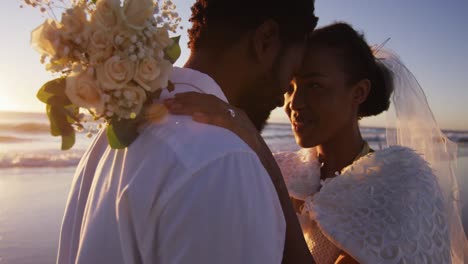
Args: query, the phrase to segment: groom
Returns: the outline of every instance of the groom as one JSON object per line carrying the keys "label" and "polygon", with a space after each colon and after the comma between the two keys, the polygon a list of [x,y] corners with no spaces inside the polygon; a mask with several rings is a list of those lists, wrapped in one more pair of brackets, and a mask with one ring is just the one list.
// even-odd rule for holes
{"label": "groom", "polygon": [[[124,150],[111,150],[102,131],[82,159],[74,178],[64,217],[59,246],[58,263],[256,263],[314,263],[304,242],[296,217],[287,199],[279,199],[276,190],[285,195],[284,181],[273,179],[277,186],[272,185],[272,180],[254,152],[238,137],[224,129],[193,122],[190,117],[168,116],[163,122],[147,126],[133,144]],[[192,27],[189,31],[191,55],[184,68],[174,68],[171,79],[175,86],[175,93],[193,91],[211,94],[244,110],[260,131],[273,108],[282,103],[282,97],[296,68],[300,66],[306,36],[316,25],[313,0],[291,0],[286,3],[280,0],[197,0],[192,9]],[[161,100],[175,95],[166,92]]]}

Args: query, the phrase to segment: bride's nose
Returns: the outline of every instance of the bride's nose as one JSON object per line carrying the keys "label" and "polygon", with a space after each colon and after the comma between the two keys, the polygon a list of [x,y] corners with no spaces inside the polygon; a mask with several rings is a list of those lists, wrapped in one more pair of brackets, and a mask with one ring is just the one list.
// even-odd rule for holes
{"label": "bride's nose", "polygon": [[289,96],[288,105],[288,106],[291,110],[296,111],[302,110],[305,106],[304,96],[301,91],[301,89],[295,89],[293,93]]}

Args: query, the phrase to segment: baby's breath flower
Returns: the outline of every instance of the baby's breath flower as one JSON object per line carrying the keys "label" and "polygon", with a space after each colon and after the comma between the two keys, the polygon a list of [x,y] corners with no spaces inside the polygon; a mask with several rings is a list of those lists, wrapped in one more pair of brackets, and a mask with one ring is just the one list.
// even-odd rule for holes
{"label": "baby's breath flower", "polygon": [[67,46],[66,45],[63,49],[63,53],[66,57],[70,52],[70,48]]}
{"label": "baby's breath flower", "polygon": [[118,35],[117,35],[114,40],[115,44],[120,45],[124,42],[124,40],[122,36]]}

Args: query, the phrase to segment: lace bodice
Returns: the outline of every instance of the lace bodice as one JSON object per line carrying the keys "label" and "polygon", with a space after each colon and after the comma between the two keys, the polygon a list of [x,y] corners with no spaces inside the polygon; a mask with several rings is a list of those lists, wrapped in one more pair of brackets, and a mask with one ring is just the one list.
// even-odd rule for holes
{"label": "lace bodice", "polygon": [[303,230],[305,240],[310,251],[316,263],[321,264],[325,264],[334,263],[339,256],[341,252],[341,250],[323,234],[316,222],[309,217],[307,213],[302,214],[297,214]]}

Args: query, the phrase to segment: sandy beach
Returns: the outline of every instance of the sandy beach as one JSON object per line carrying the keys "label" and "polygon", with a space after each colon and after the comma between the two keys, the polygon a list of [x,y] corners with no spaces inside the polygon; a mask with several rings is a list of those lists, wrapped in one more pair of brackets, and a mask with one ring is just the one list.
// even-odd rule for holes
{"label": "sandy beach", "polygon": [[73,174],[74,168],[42,168],[18,169],[0,169],[0,263],[11,264],[38,264],[55,263],[56,253],[62,216]]}
{"label": "sandy beach", "polygon": [[[0,263],[15,264],[40,264],[55,263],[57,245],[61,220],[73,174],[73,168],[51,169],[53,168],[33,169],[26,169],[0,169]],[[458,173],[468,173],[468,157],[459,158]],[[465,202],[464,213],[464,225],[468,228],[468,204]],[[467,193],[465,189],[464,196],[466,202]]]}

